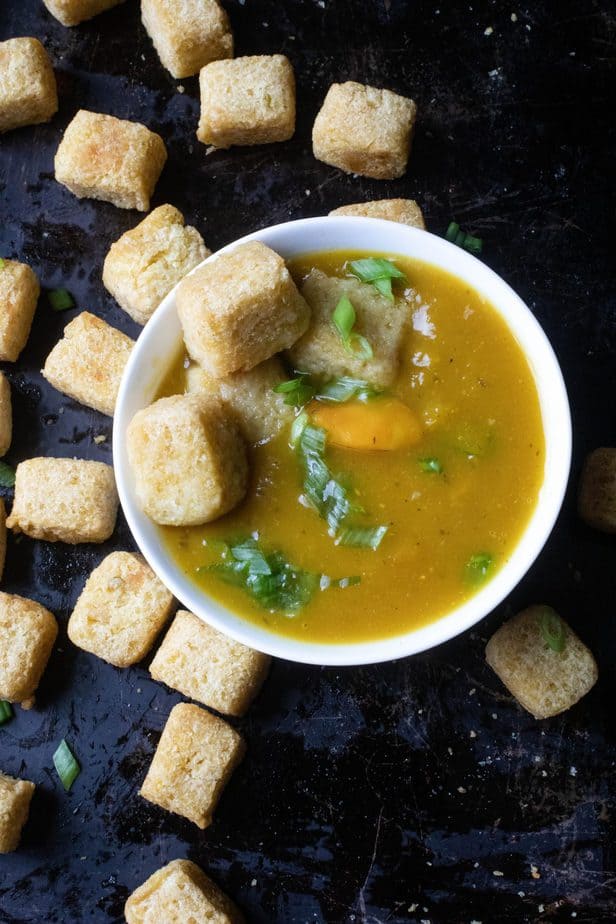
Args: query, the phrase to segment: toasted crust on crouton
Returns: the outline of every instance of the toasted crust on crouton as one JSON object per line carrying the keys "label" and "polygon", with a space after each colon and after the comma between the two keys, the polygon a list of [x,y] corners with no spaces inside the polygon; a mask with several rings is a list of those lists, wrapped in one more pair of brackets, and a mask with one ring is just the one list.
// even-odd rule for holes
{"label": "toasted crust on crouton", "polygon": [[28,819],[30,804],[36,786],[32,782],[20,779],[16,779],[4,774],[0,773],[0,854],[5,854],[13,851],[18,847],[22,830]]}
{"label": "toasted crust on crouton", "polygon": [[9,382],[4,373],[0,372],[0,456],[4,456],[10,447],[12,439],[12,412],[11,395]]}
{"label": "toasted crust on crouton", "polygon": [[13,362],[17,360],[28,339],[40,291],[38,279],[30,267],[16,261],[4,259],[0,272],[0,303],[3,309],[0,313],[0,360]]}
{"label": "toasted crust on crouton", "polygon": [[5,503],[3,499],[0,499],[0,580],[2,579],[6,560],[7,541],[6,512]]}
{"label": "toasted crust on crouton", "polygon": [[337,208],[329,212],[330,216],[342,215],[372,217],[402,223],[425,230],[425,222],[421,208],[415,200],[398,198],[377,200],[361,203],[348,204]]}
{"label": "toasted crust on crouton", "polygon": [[66,26],[74,26],[99,14],[123,2],[123,0],[43,0],[44,4],[52,15],[61,23]]}
{"label": "toasted crust on crouton", "polygon": [[46,608],[32,600],[16,595],[0,592],[0,698],[12,702],[21,702],[32,699],[46,666],[57,636],[58,628],[55,618]]}
{"label": "toasted crust on crouton", "polygon": [[585,461],[580,481],[578,500],[578,511],[581,518],[590,526],[608,533],[616,533],[616,448],[603,447],[595,450],[588,455]]}
{"label": "toasted crust on crouton", "polygon": [[141,0],[142,22],[153,43],[162,64],[177,79],[193,75],[206,65],[215,60],[233,57],[233,36],[227,14],[216,0],[185,0],[180,4],[172,0]]}
{"label": "toasted crust on crouton", "polygon": [[234,904],[197,865],[187,860],[174,860],[154,873],[128,897],[125,907],[126,924],[181,924],[188,922],[218,924],[243,924],[244,918]]}
{"label": "toasted crust on crouton", "polygon": [[27,125],[48,122],[58,110],[58,100],[55,76],[49,59],[44,47],[38,39],[30,37],[19,37],[0,42],[0,133]]}

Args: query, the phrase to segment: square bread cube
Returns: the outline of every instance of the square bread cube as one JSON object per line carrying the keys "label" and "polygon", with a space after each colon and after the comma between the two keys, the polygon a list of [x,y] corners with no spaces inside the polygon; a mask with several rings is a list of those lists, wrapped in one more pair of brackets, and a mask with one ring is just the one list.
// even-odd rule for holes
{"label": "square bread cube", "polygon": [[278,357],[273,357],[246,372],[237,372],[221,378],[216,378],[195,363],[190,366],[186,375],[187,389],[188,393],[205,394],[221,398],[234,414],[246,439],[253,444],[264,442],[272,438],[285,426],[292,422],[294,415],[293,409],[284,403],[284,396],[273,392],[274,387],[289,377]]}
{"label": "square bread cube", "polygon": [[[534,605],[521,612],[502,625],[486,645],[486,661],[521,705],[537,719],[554,716],[572,707],[593,687],[598,677],[597,666],[593,655],[568,625],[547,606]],[[542,628],[542,623],[545,618],[559,620],[564,639],[563,651],[554,650],[549,644]]]}
{"label": "square bread cube", "polygon": [[295,129],[295,80],[292,66],[284,54],[249,56],[213,62],[202,69],[200,73],[201,114],[197,134],[199,141],[220,148],[227,148],[233,145],[254,145],[285,141],[292,137]]}
{"label": "square bread cube", "polygon": [[425,223],[422,211],[417,202],[411,199],[394,198],[344,205],[329,212],[330,216],[342,215],[372,217],[402,223],[425,230]]}
{"label": "square bread cube", "polygon": [[233,771],[244,755],[245,745],[240,735],[225,721],[194,705],[182,703],[172,709],[140,792],[143,797],[168,811],[184,816],[203,830],[212,822],[212,816],[223,790]]}
{"label": "square bread cube", "polygon": [[243,916],[233,903],[197,865],[187,860],[174,860],[154,873],[128,897],[124,911],[127,924],[198,924],[244,924]]}
{"label": "square bread cube", "polygon": [[188,611],[182,610],[177,613],[150,666],[150,673],[153,678],[180,692],[184,695],[222,713],[237,716],[243,715],[259,691],[266,677],[271,659],[266,655],[251,649],[225,636]]}
{"label": "square bread cube", "polygon": [[247,371],[294,343],[308,328],[310,313],[308,305],[299,293],[283,259],[268,247],[258,242],[249,242],[236,247],[231,251],[215,258],[184,279],[177,289],[176,303],[188,354],[207,371],[218,378],[239,371]]}
{"label": "square bread cube", "polygon": [[44,607],[35,601],[16,595],[0,592],[0,699],[12,702],[26,702],[32,699],[48,661],[57,636],[58,628],[55,617]]}
{"label": "square bread cube", "polygon": [[3,499],[0,499],[0,581],[3,576],[6,558],[7,544],[6,512],[5,503]]}
{"label": "square bread cube", "polygon": [[80,198],[92,198],[109,202],[120,208],[149,211],[150,199],[167,158],[166,148],[161,137],[139,123],[80,109],[67,127],[55,157],[55,179]]}
{"label": "square bread cube", "polygon": [[58,110],[58,100],[56,82],[52,66],[44,47],[38,39],[30,37],[19,37],[0,42],[0,133],[26,125],[48,122]]}
{"label": "square bread cube", "polygon": [[243,497],[247,488],[248,470],[245,444],[235,419],[219,400],[193,394],[172,396],[160,399],[150,406],[137,412],[128,427],[126,437],[129,462],[135,481],[136,493],[145,513],[153,520],[162,525],[186,526],[197,525],[216,519],[235,507]]}
{"label": "square bread cube", "polygon": [[71,544],[86,543],[101,543],[110,537],[114,529],[119,501],[112,466],[100,462],[75,459],[40,457],[24,461],[17,466],[14,503],[6,525],[17,533],[22,532],[32,538]]}
{"label": "square bread cube", "polygon": [[182,213],[173,206],[166,204],[155,209],[134,228],[126,232],[112,245],[104,263],[103,274],[103,284],[123,309],[139,324],[145,324],[163,299],[179,281],[207,257],[210,253],[197,229],[185,225]]}
{"label": "square bread cube", "polygon": [[416,105],[413,100],[387,90],[379,89],[350,81],[342,84],[332,84],[314,123],[312,137],[314,158],[352,174],[357,174],[377,179],[394,179],[402,176],[406,170],[416,116]]}
{"label": "square bread cube", "polygon": [[147,654],[171,612],[173,597],[140,555],[127,552],[113,552],[91,573],[77,601],[68,623],[68,635],[73,644],[120,668],[137,663]]}
{"label": "square bread cube", "polygon": [[134,342],[131,338],[85,310],[64,328],[64,335],[48,355],[42,374],[52,386],[78,402],[113,417],[120,381]]}
{"label": "square bread cube", "polygon": [[163,66],[177,79],[197,74],[201,68],[215,60],[233,57],[233,36],[227,14],[216,0],[184,0],[179,4],[174,0],[142,0],[141,5],[142,22],[153,43]]}
{"label": "square bread cube", "polygon": [[23,828],[28,818],[31,799],[35,790],[35,786],[32,782],[13,778],[0,772],[0,854],[4,854],[14,851],[18,846]]}
{"label": "square bread cube", "polygon": [[587,456],[582,472],[579,489],[578,506],[579,516],[590,526],[608,533],[616,533],[616,448],[609,448],[605,447],[596,449]]}
{"label": "square bread cube", "polygon": [[0,304],[2,308],[0,315],[0,360],[13,362],[17,360],[28,339],[40,291],[39,283],[35,274],[28,265],[11,260],[4,259],[0,265]]}
{"label": "square bread cube", "polygon": [[43,0],[44,4],[50,13],[61,23],[66,26],[74,26],[120,4],[124,0]]}
{"label": "square bread cube", "polygon": [[[375,287],[353,278],[330,277],[318,270],[312,270],[304,282],[301,290],[312,311],[312,320],[307,332],[287,353],[294,368],[301,371],[333,377],[347,375],[365,380],[376,387],[385,388],[391,385],[397,372],[400,349],[409,317],[408,305],[401,298],[392,302],[378,293]],[[356,312],[355,331],[366,337],[372,347],[373,355],[369,360],[347,350],[332,322],[332,314],[343,295],[349,298]]]}
{"label": "square bread cube", "polygon": [[0,372],[0,456],[4,456],[10,447],[12,439],[12,411],[10,387],[9,382],[4,373]]}

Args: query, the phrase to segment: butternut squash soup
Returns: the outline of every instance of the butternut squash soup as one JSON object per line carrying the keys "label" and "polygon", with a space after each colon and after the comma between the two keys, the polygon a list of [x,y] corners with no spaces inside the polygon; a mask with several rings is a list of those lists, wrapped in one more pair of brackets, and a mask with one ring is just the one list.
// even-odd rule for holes
{"label": "butternut squash soup", "polygon": [[[336,251],[306,255],[287,264],[313,315],[309,328],[287,353],[266,362],[258,382],[254,373],[237,373],[215,385],[249,439],[250,484],[244,501],[227,515],[203,526],[160,527],[161,538],[173,558],[203,591],[243,617],[278,633],[313,642],[361,642],[402,634],[436,620],[469,598],[505,564],[533,513],[544,474],[544,436],[535,381],[519,345],[495,309],[464,282],[434,266],[395,255]],[[159,397],[197,389],[200,371],[182,352],[161,387]]]}

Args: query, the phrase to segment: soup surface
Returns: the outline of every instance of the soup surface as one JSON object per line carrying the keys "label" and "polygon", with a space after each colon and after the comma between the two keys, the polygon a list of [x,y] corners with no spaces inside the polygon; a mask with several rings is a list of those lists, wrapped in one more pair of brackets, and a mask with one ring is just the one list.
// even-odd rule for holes
{"label": "soup surface", "polygon": [[[544,441],[538,397],[532,374],[518,344],[495,309],[465,283],[438,268],[400,256],[384,254],[405,274],[406,280],[394,280],[394,293],[407,303],[410,321],[405,335],[397,378],[384,396],[338,406],[351,413],[350,428],[359,431],[354,410],[361,402],[359,432],[378,432],[378,416],[391,417],[393,397],[409,408],[418,426],[411,445],[387,451],[367,451],[337,446],[328,438],[324,452],[325,463],[353,499],[355,527],[387,527],[377,547],[346,547],[329,534],[327,523],[306,500],[301,451],[291,447],[289,425],[268,443],[251,447],[251,482],[245,502],[228,515],[206,526],[183,528],[161,527],[162,540],[183,570],[209,594],[237,613],[271,631],[311,641],[332,643],[366,641],[402,634],[437,619],[467,599],[508,560],[535,507],[544,472]],[[243,588],[220,578],[226,544],[252,535],[265,552],[280,551],[293,566],[316,579],[308,602],[292,612],[271,610]],[[338,251],[308,255],[290,261],[289,267],[298,285],[314,267],[332,276],[348,276],[348,262],[375,254]],[[187,358],[181,354],[161,387],[158,397],[185,391]],[[306,409],[313,420],[326,427],[332,402],[311,402]],[[364,426],[362,416],[367,408],[376,426]]]}

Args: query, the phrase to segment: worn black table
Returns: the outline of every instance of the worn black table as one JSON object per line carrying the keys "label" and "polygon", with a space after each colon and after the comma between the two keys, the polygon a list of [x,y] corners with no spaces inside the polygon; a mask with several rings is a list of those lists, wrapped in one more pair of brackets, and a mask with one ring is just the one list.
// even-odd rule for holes
{"label": "worn black table", "polygon": [[[74,29],[63,29],[36,0],[2,0],[0,38],[32,34],[44,40],[57,68],[61,110],[51,124],[17,131],[0,137],[0,253],[30,262],[46,287],[65,285],[78,303],[135,336],[137,330],[101,287],[101,265],[109,244],[140,217],[106,204],[77,199],[53,180],[53,157],[63,129],[80,106],[144,122],[164,136],[170,156],[154,200],[176,204],[213,249],[255,228],[296,217],[322,214],[341,203],[391,195],[417,196],[432,230],[441,234],[452,217],[485,239],[484,258],[525,297],[553,341],[570,389],[575,430],[573,480],[558,526],[537,564],[509,600],[474,631],[424,655],[387,665],[336,671],[277,662],[262,695],[240,726],[249,743],[248,757],[233,777],[210,829],[205,832],[144,802],[137,793],[164,721],[178,697],[150,680],[145,666],[121,671],[76,649],[66,640],[65,622],[88,571],[112,548],[133,548],[122,519],[112,542],[101,549],[10,540],[4,589],[35,597],[57,614],[63,626],[34,711],[21,713],[0,731],[0,769],[32,779],[38,786],[20,852],[0,858],[0,923],[119,922],[127,894],[159,866],[179,856],[201,863],[242,906],[251,922],[290,924],[309,922],[427,922],[445,924],[577,921],[591,924],[616,920],[616,852],[610,792],[614,796],[614,579],[616,548],[613,539],[587,530],[575,516],[575,481],[586,450],[614,443],[615,268],[613,80],[616,62],[616,5],[598,0],[557,0],[532,4],[338,0],[227,2],[240,54],[285,52],[297,68],[299,116],[296,136],[288,144],[207,154],[194,137],[198,110],[197,79],[183,80],[184,94],[161,67],[140,22],[135,0]],[[569,714],[538,724],[513,702],[483,662],[484,640],[508,613],[537,600],[551,602],[569,619],[598,657],[601,679],[593,692]],[[411,94],[421,109],[408,176],[392,184],[349,177],[312,159],[309,127],[330,82],[350,78]],[[10,462],[41,453],[111,460],[110,420],[63,398],[45,384],[37,370],[73,313],[55,314],[42,297],[28,346],[18,363],[5,365],[11,380],[16,424]],[[63,793],[50,758],[61,737],[67,736],[84,768],[70,795]]]}

